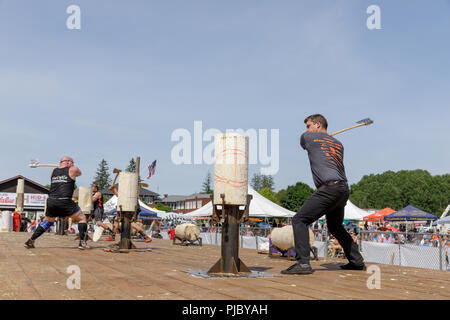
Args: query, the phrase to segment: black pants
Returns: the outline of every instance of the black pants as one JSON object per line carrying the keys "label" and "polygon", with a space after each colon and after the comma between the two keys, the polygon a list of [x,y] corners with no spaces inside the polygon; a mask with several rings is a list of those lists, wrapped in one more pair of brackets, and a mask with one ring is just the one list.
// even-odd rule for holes
{"label": "black pants", "polygon": [[343,225],[344,213],[344,208],[349,196],[348,185],[339,185],[325,186],[321,187],[309,198],[305,202],[293,218],[293,225],[296,259],[301,264],[309,264],[310,258],[309,236],[308,225],[312,224],[322,216],[326,214],[327,227],[331,234],[336,238],[343,249],[346,257],[350,262],[360,266],[363,262],[363,258],[359,252],[357,244],[353,240],[349,233],[345,229]]}

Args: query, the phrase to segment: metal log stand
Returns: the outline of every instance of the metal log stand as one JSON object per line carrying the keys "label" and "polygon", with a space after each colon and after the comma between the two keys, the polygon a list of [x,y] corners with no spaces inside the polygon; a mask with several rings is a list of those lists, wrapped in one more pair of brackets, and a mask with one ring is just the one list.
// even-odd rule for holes
{"label": "metal log stand", "polygon": [[[119,249],[136,249],[136,246],[132,243],[131,238],[131,224],[133,219],[138,212],[139,208],[139,196],[140,186],[138,180],[137,195],[137,203],[134,212],[126,212],[122,211],[122,206],[119,207],[120,211],[118,212],[121,223],[122,224],[121,229],[121,238],[119,244]],[[136,158],[135,168],[139,180],[140,157]]]}
{"label": "metal log stand", "polygon": [[120,207],[119,218],[121,222],[121,238],[119,244],[119,249],[136,249],[136,246],[132,243],[131,238],[131,223],[136,213],[137,212],[123,212],[120,205]]}
{"label": "metal log stand", "polygon": [[[222,203],[214,203],[212,196],[211,200],[213,204],[213,212],[212,217],[217,223],[222,222],[222,228],[221,258],[213,265],[207,273],[210,274],[226,274],[239,275],[239,273],[251,273],[250,269],[239,259],[239,237],[240,223],[244,222],[248,220],[249,208],[252,197],[251,195],[247,195],[247,203],[244,210],[240,210],[238,205],[225,205],[225,194],[221,194]],[[221,210],[216,206],[221,205]]]}

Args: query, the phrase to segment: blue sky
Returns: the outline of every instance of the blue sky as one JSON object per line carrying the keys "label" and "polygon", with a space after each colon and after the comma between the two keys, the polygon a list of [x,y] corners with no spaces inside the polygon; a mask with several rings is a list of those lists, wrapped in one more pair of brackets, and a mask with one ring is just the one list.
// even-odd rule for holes
{"label": "blue sky", "polygon": [[[43,184],[49,184],[50,168],[28,168],[29,159],[39,158],[42,162],[56,162],[64,154],[71,155],[84,174],[78,180],[78,185],[89,185],[101,160],[106,158],[110,168],[124,169],[132,157],[140,156],[144,174],[146,165],[157,159],[156,175],[149,179],[150,189],[161,194],[188,194],[199,191],[208,170],[213,172],[213,165],[174,165],[171,159],[171,150],[177,143],[170,140],[173,130],[184,128],[193,133],[194,121],[202,120],[204,129],[280,129],[280,169],[274,177],[276,191],[301,181],[313,186],[307,155],[299,146],[299,136],[304,130],[303,118],[315,112],[327,116],[330,132],[347,127],[368,116],[375,121],[373,125],[344,133],[337,137],[345,146],[345,164],[349,183],[357,183],[365,174],[421,168],[435,174],[450,173],[450,138],[450,1],[284,1],[252,0],[242,1],[182,0],[160,1],[42,1],[0,0],[0,95],[2,148],[0,180],[20,174]],[[81,30],[67,30],[67,7],[73,3],[81,7]],[[381,10],[381,30],[369,30],[366,25],[368,5],[377,4]],[[260,165],[250,165],[250,176],[259,171]]]}

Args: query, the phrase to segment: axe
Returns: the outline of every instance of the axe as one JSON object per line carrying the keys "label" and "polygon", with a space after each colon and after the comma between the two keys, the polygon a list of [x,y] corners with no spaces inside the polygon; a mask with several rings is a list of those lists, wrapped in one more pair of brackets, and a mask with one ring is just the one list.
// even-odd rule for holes
{"label": "axe", "polygon": [[115,168],[114,170],[113,168],[113,173],[117,174],[116,175],[112,184],[110,187],[116,186],[115,185],[115,183],[117,179],[119,174],[121,171],[121,170]]}
{"label": "axe", "polygon": [[33,159],[32,161],[31,159],[29,166],[30,168],[45,167],[57,167],[60,165],[52,164],[41,164],[39,160],[35,159]]}
{"label": "axe", "polygon": [[369,118],[365,118],[367,119],[363,119],[357,122],[357,124],[341,130],[328,134],[331,136],[333,136],[335,135],[358,127],[372,124],[374,122]]}

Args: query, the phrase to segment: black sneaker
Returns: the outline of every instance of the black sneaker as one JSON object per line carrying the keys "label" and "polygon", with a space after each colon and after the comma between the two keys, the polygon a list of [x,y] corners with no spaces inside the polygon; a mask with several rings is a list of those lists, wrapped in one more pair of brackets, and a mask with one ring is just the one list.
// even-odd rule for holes
{"label": "black sneaker", "polygon": [[313,272],[313,271],[310,265],[301,265],[297,263],[295,263],[295,264],[286,269],[281,271],[282,274],[312,274]]}
{"label": "black sneaker", "polygon": [[90,246],[87,245],[86,241],[80,241],[78,248],[78,249],[82,250],[86,249],[90,249]]}
{"label": "black sneaker", "polygon": [[366,267],[364,263],[361,265],[356,265],[352,263],[349,263],[345,265],[341,265],[340,268],[344,270],[366,270]]}
{"label": "black sneaker", "polygon": [[34,241],[30,239],[23,245],[28,249],[35,248],[34,243]]}

